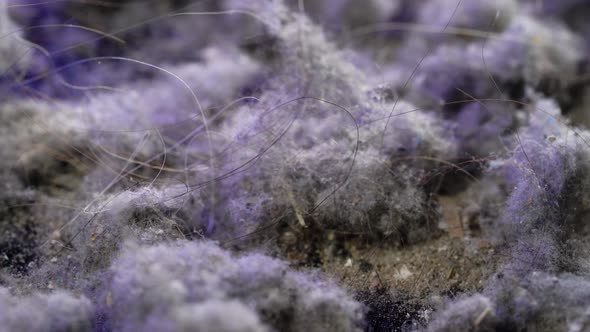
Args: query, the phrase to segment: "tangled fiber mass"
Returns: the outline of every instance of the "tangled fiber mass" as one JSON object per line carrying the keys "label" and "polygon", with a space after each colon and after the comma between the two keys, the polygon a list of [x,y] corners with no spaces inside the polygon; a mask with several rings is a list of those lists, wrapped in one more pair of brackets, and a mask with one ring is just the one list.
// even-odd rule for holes
{"label": "tangled fiber mass", "polygon": [[0,2],[0,248],[0,331],[590,331],[590,228],[586,223],[590,206],[590,6],[587,0],[426,0],[219,0],[98,0],[9,0]]}

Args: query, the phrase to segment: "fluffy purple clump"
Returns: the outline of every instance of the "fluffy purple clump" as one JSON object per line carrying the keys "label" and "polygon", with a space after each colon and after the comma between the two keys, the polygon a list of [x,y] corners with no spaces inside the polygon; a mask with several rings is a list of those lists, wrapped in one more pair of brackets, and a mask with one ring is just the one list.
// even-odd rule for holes
{"label": "fluffy purple clump", "polygon": [[[573,290],[578,287],[583,290],[586,280],[583,266],[588,251],[580,247],[575,232],[583,223],[581,215],[587,205],[588,171],[587,132],[572,132],[561,123],[561,117],[554,112],[554,104],[541,100],[537,106],[545,108],[542,113],[534,114],[529,126],[517,133],[514,149],[510,158],[493,166],[493,173],[504,175],[504,184],[509,188],[507,197],[500,191],[489,191],[501,199],[505,197],[506,201],[500,222],[496,224],[503,235],[503,242],[509,246],[507,262],[497,274],[489,280],[484,292],[463,300],[451,302],[429,326],[434,331],[444,331],[458,327],[483,330],[514,329],[530,329],[544,331],[571,329],[581,331],[587,319],[585,292]],[[464,310],[464,305],[474,302],[487,304],[475,312]],[[547,118],[559,123],[549,127]],[[499,230],[487,229],[491,234]],[[563,272],[576,272],[577,276]]]}
{"label": "fluffy purple clump", "polygon": [[93,326],[94,310],[90,300],[82,296],[76,296],[64,291],[57,291],[47,294],[38,293],[26,296],[12,296],[7,288],[0,288],[0,323],[4,331],[59,331],[63,332],[70,331],[93,331]]}
{"label": "fluffy purple clump", "polygon": [[458,328],[466,330],[491,331],[504,330],[524,330],[547,331],[565,330],[570,331],[583,331],[588,323],[588,282],[585,277],[566,274],[562,275],[554,275],[538,272],[533,273],[521,279],[505,278],[501,276],[494,283],[494,288],[485,295],[476,295],[454,302],[438,315],[429,326],[429,331],[452,331]]}
{"label": "fluffy purple clump", "polygon": [[[113,264],[98,298],[105,322],[112,329],[123,331],[139,330],[153,327],[155,323],[166,331],[176,331],[182,328],[194,329],[203,326],[203,321],[186,314],[191,308],[200,308],[213,311],[214,315],[206,317],[213,325],[208,329],[219,330],[228,330],[232,321],[244,321],[244,326],[236,325],[239,331],[266,330],[298,331],[302,330],[317,331],[327,330],[357,331],[362,311],[361,306],[332,284],[314,275],[290,270],[284,262],[256,254],[234,257],[214,244],[205,242],[182,242],[174,244],[151,247],[128,247]],[[236,311],[225,311],[226,319],[219,317],[222,306],[236,307]]]}

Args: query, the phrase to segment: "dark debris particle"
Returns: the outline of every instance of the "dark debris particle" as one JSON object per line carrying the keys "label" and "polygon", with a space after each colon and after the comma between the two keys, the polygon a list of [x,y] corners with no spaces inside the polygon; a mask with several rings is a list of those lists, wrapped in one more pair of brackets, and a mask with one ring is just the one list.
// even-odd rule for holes
{"label": "dark debris particle", "polygon": [[359,270],[364,273],[365,273],[369,272],[373,270],[373,265],[369,262],[363,259],[360,259],[359,264]]}
{"label": "dark debris particle", "polygon": [[29,213],[30,206],[33,202],[32,198],[25,195],[14,194],[10,196],[0,197],[0,268],[6,268],[9,272],[24,273],[27,271],[30,264],[36,260],[38,256],[38,240],[37,236],[38,232],[37,228]]}
{"label": "dark debris particle", "polygon": [[455,284],[454,285],[450,285],[452,286],[446,290],[447,291],[442,292],[442,295],[449,298],[453,299],[460,295],[465,293],[465,292],[459,285]]}
{"label": "dark debris particle", "polygon": [[428,308],[402,294],[392,294],[385,287],[370,291],[362,291],[356,295],[356,299],[366,305],[368,309],[364,329],[367,332],[379,332],[383,331],[400,332],[408,332],[424,326],[426,322],[423,313]]}

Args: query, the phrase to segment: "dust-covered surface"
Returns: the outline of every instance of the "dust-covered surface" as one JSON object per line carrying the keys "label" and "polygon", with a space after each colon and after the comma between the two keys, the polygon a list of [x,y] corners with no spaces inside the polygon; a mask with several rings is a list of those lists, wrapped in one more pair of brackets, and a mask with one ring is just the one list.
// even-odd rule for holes
{"label": "dust-covered surface", "polygon": [[53,1],[12,0],[0,2],[0,268],[0,331],[590,331],[590,229],[586,223],[590,205],[590,10],[587,1],[484,0],[237,0]]}

